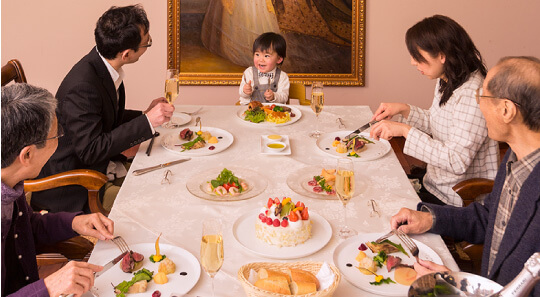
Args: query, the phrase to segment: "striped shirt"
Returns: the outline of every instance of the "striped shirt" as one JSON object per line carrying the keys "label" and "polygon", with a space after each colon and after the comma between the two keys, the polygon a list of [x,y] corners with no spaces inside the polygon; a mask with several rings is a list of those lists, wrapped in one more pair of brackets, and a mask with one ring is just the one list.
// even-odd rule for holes
{"label": "striped shirt", "polygon": [[529,176],[535,167],[540,161],[540,148],[534,151],[520,160],[518,160],[514,152],[511,153],[506,164],[506,175],[499,202],[495,221],[489,259],[488,274],[490,273],[504,235],[507,224],[511,217],[513,209],[519,196],[522,185]]}
{"label": "striped shirt", "polygon": [[441,96],[439,92],[440,78],[437,82],[432,106],[427,110],[412,106],[408,118],[400,120],[411,126],[404,147],[404,153],[423,161],[428,164],[424,178],[424,185],[428,191],[447,204],[457,206],[462,206],[462,199],[453,191],[452,187],[462,180],[480,177],[494,179],[498,168],[499,156],[498,142],[489,139],[485,120],[475,99],[475,90],[482,86],[483,77],[478,71],[470,75],[468,80],[455,90],[445,105],[439,106]]}

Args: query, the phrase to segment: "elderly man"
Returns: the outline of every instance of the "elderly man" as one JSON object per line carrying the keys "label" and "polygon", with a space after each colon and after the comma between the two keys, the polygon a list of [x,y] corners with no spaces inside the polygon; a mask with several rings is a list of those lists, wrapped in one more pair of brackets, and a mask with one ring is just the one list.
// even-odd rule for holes
{"label": "elderly man", "polygon": [[[521,270],[527,259],[533,254],[540,251],[540,60],[533,57],[508,57],[500,60],[496,66],[489,71],[481,89],[477,91],[476,97],[481,110],[486,119],[489,135],[492,139],[509,143],[510,148],[499,169],[492,192],[488,195],[483,204],[474,203],[464,208],[419,203],[417,211],[402,209],[391,220],[392,228],[398,228],[407,233],[416,234],[428,231],[475,243],[484,243],[482,263],[482,275],[504,285],[511,281]],[[447,268],[425,260],[414,266],[419,273],[424,274],[436,270],[443,270]],[[540,296],[540,283],[532,291],[532,296]]]}
{"label": "elderly man", "polygon": [[36,259],[36,246],[53,243],[71,238],[78,234],[94,236],[102,240],[113,238],[113,222],[101,214],[81,215],[77,213],[62,213],[41,215],[32,211],[25,198],[23,180],[36,177],[45,163],[55,151],[62,133],[58,126],[55,114],[56,100],[47,90],[25,84],[15,84],[1,89],[1,118],[2,132],[1,152],[2,242],[1,249],[2,281],[2,296],[56,296],[73,293],[78,296],[87,291],[93,286],[93,272],[101,271],[102,267],[82,262],[72,261],[56,272],[43,280],[39,280]]}
{"label": "elderly man", "polygon": [[[153,45],[149,30],[149,22],[143,8],[138,5],[122,7],[112,7],[99,18],[94,31],[96,46],[71,69],[62,82],[56,95],[59,101],[57,115],[60,123],[65,129],[65,137],[59,140],[58,149],[40,173],[40,177],[48,176],[73,169],[92,169],[108,175],[115,186],[105,193],[103,204],[109,210],[116,195],[109,192],[117,192],[126,173],[124,165],[126,158],[134,156],[133,150],[125,152],[131,148],[137,148],[140,143],[152,137],[154,128],[169,120],[173,113],[175,107],[167,103],[164,97],[154,99],[145,112],[125,109],[124,66],[135,63]],[[33,194],[32,205],[35,210],[48,210],[52,212],[65,211],[88,211],[86,192],[78,186],[68,186]]]}

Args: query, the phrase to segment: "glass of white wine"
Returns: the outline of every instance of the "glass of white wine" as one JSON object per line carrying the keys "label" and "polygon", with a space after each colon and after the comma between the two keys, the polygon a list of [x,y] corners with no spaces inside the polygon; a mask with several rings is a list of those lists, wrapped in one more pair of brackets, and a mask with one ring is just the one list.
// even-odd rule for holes
{"label": "glass of white wine", "polygon": [[205,219],[203,222],[200,257],[201,259],[201,264],[206,272],[212,278],[212,296],[215,296],[214,287],[214,277],[220,269],[223,263],[224,259],[223,239],[222,232],[222,222],[218,219]]}
{"label": "glass of white wine", "polygon": [[340,238],[345,239],[352,236],[356,235],[357,231],[353,229],[348,226],[347,213],[347,204],[354,194],[355,188],[354,168],[353,161],[348,158],[342,158],[338,160],[335,187],[336,193],[343,205],[344,209],[344,217],[345,223],[340,230],[338,234]]}
{"label": "glass of white wine", "polygon": [[324,106],[324,100],[323,83],[321,82],[313,82],[311,88],[311,107],[312,109],[315,113],[317,118],[316,129],[317,130],[310,132],[309,136],[313,138],[318,138],[322,133],[322,132],[318,130],[319,124],[319,114],[321,113]]}
{"label": "glass of white wine", "polygon": [[[169,104],[173,105],[175,101],[179,94],[179,78],[178,80],[179,70],[177,69],[166,69],[165,88],[165,98]],[[172,119],[163,125],[166,128],[175,128],[176,126]]]}

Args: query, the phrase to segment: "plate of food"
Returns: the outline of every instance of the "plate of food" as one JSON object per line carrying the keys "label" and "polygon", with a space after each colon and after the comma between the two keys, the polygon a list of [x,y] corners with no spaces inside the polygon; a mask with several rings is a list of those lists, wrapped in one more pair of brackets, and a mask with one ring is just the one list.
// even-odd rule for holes
{"label": "plate of food", "polygon": [[[304,167],[290,174],[287,178],[287,184],[289,188],[299,195],[317,199],[336,200],[338,199],[334,189],[336,171],[335,166],[327,165],[329,166],[320,165],[312,166]],[[355,174],[355,190],[353,197],[357,196],[363,192],[367,186],[366,179],[363,175]]]}
{"label": "plate of food", "polygon": [[209,127],[205,127],[200,130],[196,128],[193,130],[186,128],[179,132],[172,132],[163,136],[161,144],[165,149],[171,152],[187,156],[204,156],[218,153],[228,148],[233,143],[234,139],[233,135],[227,131],[219,128]]}
{"label": "plate of food", "polygon": [[233,234],[236,240],[246,249],[258,255],[270,258],[279,259],[292,259],[304,257],[312,254],[320,250],[328,243],[332,236],[332,229],[329,223],[321,216],[311,211],[301,202],[294,203],[290,198],[284,198],[280,201],[278,198],[269,198],[267,203],[240,216],[235,222],[233,226]]}
{"label": "plate of food", "polygon": [[284,104],[261,103],[257,101],[251,101],[246,108],[245,106],[240,108],[237,113],[238,118],[244,122],[253,125],[263,127],[272,127],[289,125],[298,121],[302,115],[301,111],[296,107]]}
{"label": "plate of food", "polygon": [[[149,259],[151,255],[156,254],[155,243],[144,243],[139,244],[130,245],[130,249],[134,252],[134,257],[136,262],[134,272],[138,272],[145,268],[147,270],[141,272],[152,272],[152,279],[144,284],[137,284],[133,286],[132,290],[138,289],[140,293],[146,292],[146,296],[150,296],[154,291],[159,290],[163,296],[169,296],[174,293],[180,294],[184,294],[190,291],[197,283],[200,277],[201,271],[199,262],[196,257],[185,249],[171,245],[165,244],[159,244],[161,254],[166,258],[159,262],[153,262]],[[115,296],[114,290],[113,286],[126,285],[123,281],[130,282],[134,276],[134,273],[124,272],[126,261],[121,261],[105,272],[99,277],[95,279],[94,286],[90,291],[96,296]],[[100,265],[106,264],[120,253],[117,247],[111,244],[111,248],[93,252],[92,257],[92,263]],[[164,281],[162,275],[156,276],[160,270],[166,273],[167,283],[158,284],[155,278],[160,278],[158,282]],[[130,294],[126,296],[138,296],[142,294]],[[142,261],[138,262],[140,256],[143,257]]]}
{"label": "plate of food", "polygon": [[[416,278],[416,271],[411,267],[416,260],[396,236],[392,236],[380,244],[376,244],[374,241],[384,234],[380,233],[365,233],[350,238],[340,243],[334,251],[333,258],[334,263],[341,272],[345,279],[355,286],[369,292],[386,296],[406,296],[410,285]],[[431,261],[442,265],[442,261],[435,251],[426,245],[418,241],[413,239],[420,251],[419,256],[422,259]],[[370,271],[377,275],[370,274]]]}
{"label": "plate of food", "polygon": [[186,184],[188,191],[195,196],[206,200],[219,201],[236,201],[248,199],[256,196],[262,193],[266,188],[268,183],[267,179],[257,172],[245,168],[229,167],[225,168],[219,167],[202,172],[191,177]]}
{"label": "plate of food", "polygon": [[369,137],[369,133],[363,132],[350,139],[345,139],[345,137],[353,131],[337,131],[335,132],[325,133],[318,138],[316,144],[319,149],[325,153],[335,157],[349,157],[359,161],[369,161],[379,159],[388,153],[391,149],[390,143],[386,140],[382,139],[378,141]]}

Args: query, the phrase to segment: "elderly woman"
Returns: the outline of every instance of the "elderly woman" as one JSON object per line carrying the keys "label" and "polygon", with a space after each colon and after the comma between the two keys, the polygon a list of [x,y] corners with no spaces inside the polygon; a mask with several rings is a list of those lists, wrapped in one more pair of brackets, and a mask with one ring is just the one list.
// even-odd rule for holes
{"label": "elderly woman", "polygon": [[63,241],[79,234],[93,236],[103,240],[113,238],[113,222],[101,214],[79,215],[82,213],[68,213],[44,214],[34,213],[27,203],[25,198],[23,181],[37,176],[44,165],[56,149],[59,139],[62,135],[55,116],[56,100],[47,90],[25,84],[14,84],[1,89],[1,139],[1,169],[2,257],[2,296],[58,296],[62,294],[74,294],[79,297],[93,286],[94,272],[100,271],[103,267],[87,263],[72,261],[56,272],[42,280],[39,279],[36,258],[36,246]]}

